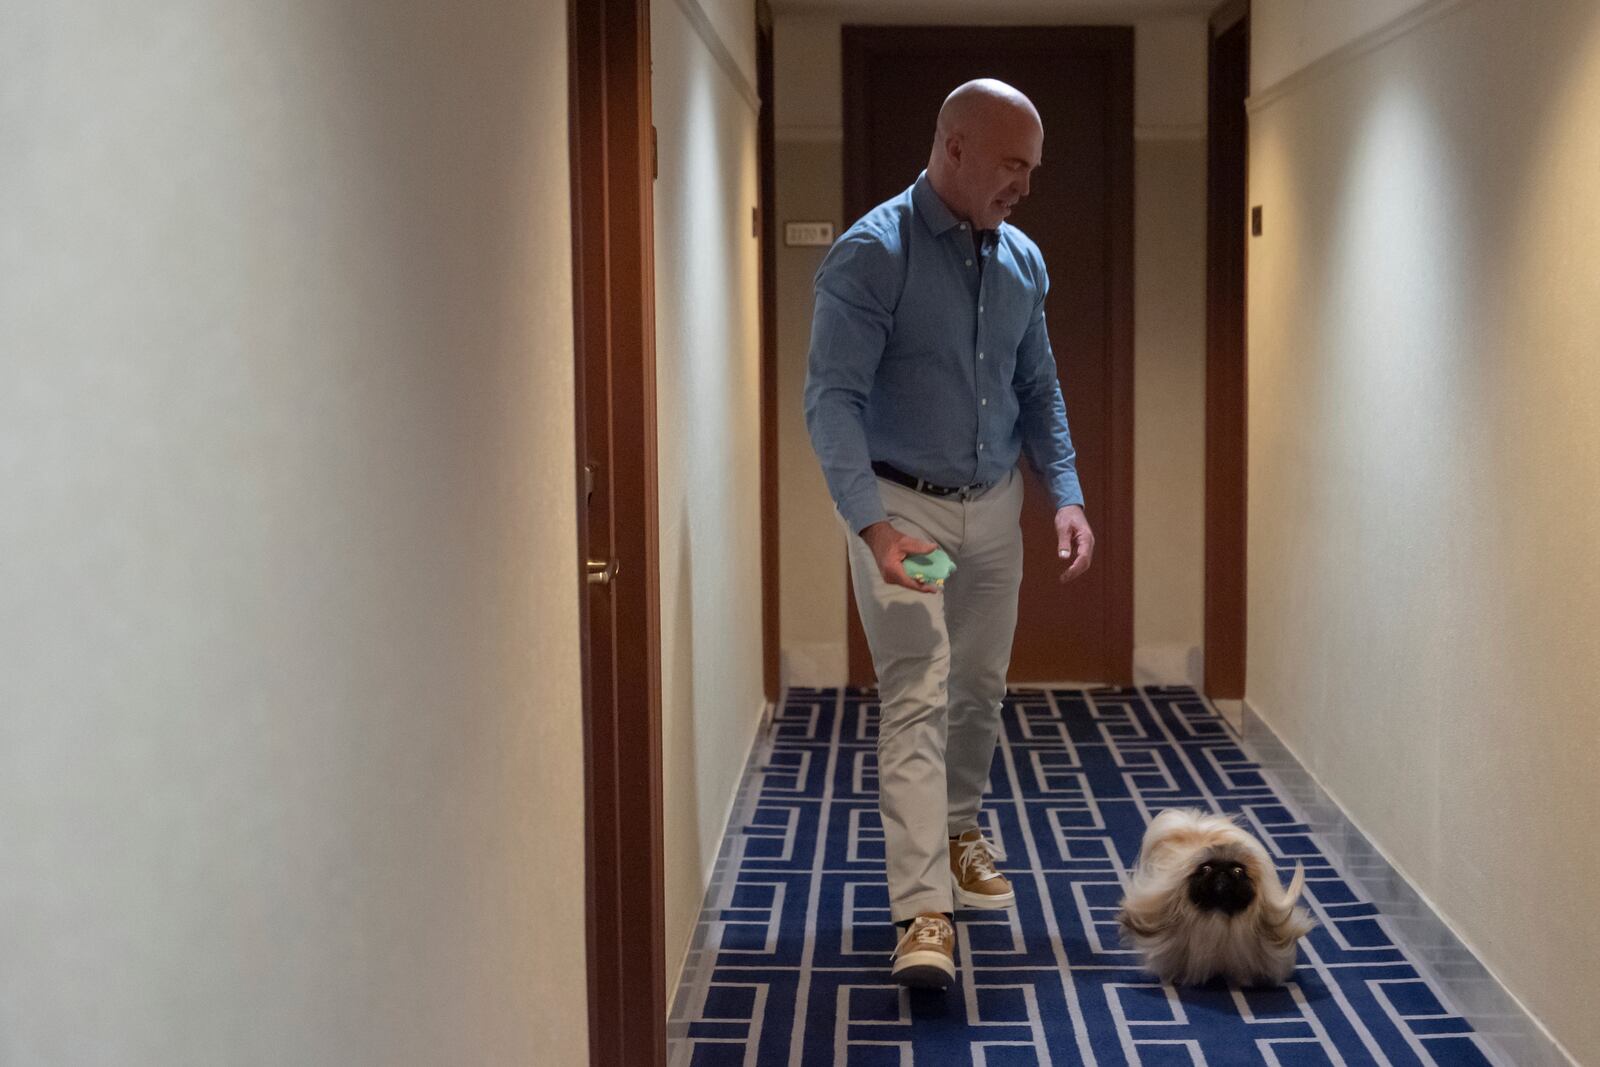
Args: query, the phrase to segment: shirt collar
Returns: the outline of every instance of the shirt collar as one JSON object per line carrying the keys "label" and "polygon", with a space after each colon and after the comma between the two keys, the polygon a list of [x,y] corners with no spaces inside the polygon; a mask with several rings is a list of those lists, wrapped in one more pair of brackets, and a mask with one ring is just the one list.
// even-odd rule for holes
{"label": "shirt collar", "polygon": [[[934,236],[940,236],[961,224],[961,220],[957,218],[934,189],[925,169],[920,174],[913,187],[913,202],[919,215]],[[994,235],[993,239],[997,241],[1000,229],[1007,224],[1003,221],[992,231],[986,231]]]}
{"label": "shirt collar", "polygon": [[933,188],[926,169],[919,176],[913,188],[913,201],[918,213],[933,235],[940,236],[960,224],[960,220],[955,216]]}

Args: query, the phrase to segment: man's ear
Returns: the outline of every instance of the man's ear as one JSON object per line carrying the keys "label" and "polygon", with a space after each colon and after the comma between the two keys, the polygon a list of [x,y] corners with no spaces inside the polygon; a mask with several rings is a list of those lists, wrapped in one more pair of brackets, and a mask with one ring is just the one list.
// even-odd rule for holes
{"label": "man's ear", "polygon": [[957,164],[961,162],[964,147],[961,136],[957,134],[951,134],[946,138],[945,149],[948,157],[952,163]]}

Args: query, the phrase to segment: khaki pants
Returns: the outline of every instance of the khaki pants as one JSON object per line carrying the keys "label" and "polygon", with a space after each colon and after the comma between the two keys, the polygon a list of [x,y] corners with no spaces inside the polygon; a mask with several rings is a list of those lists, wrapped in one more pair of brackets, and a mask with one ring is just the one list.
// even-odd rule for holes
{"label": "khaki pants", "polygon": [[1022,569],[1021,509],[1024,480],[1015,468],[1005,480],[971,500],[936,498],[879,478],[879,489],[891,524],[904,533],[940,544],[958,565],[941,594],[920,593],[884,582],[869,548],[859,536],[849,535],[849,557],[854,595],[875,665],[881,705],[878,744],[879,800],[884,831],[892,918],[896,923],[924,912],[954,911],[947,838],[974,828],[993,757],[1015,626]]}

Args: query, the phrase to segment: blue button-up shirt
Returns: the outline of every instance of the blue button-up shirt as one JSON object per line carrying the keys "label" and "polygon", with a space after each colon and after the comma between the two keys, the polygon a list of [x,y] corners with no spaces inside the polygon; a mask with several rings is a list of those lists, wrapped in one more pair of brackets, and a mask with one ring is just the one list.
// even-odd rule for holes
{"label": "blue button-up shirt", "polygon": [[879,460],[939,486],[997,483],[1015,466],[1023,449],[1046,483],[1057,508],[1083,502],[1064,406],[1045,323],[1044,303],[1049,284],[1041,252],[1025,234],[1004,222],[976,250],[972,232],[943,203],[924,172],[908,190],[871,211],[847,230],[829,251],[815,277],[815,305],[804,402],[807,426],[834,502],[853,532],[887,518],[870,464]]}

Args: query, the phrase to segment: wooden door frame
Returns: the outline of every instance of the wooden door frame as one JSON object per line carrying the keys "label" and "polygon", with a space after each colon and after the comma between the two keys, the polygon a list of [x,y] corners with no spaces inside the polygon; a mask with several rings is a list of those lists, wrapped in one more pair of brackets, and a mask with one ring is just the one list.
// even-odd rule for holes
{"label": "wooden door frame", "polygon": [[[1246,681],[1247,563],[1247,239],[1246,234],[1248,135],[1245,100],[1249,93],[1249,0],[1228,0],[1211,15],[1208,51],[1207,226],[1205,440],[1204,693],[1215,699],[1242,699]],[[1223,69],[1219,39],[1226,33],[1242,33],[1242,69]]]}
{"label": "wooden door frame", "polygon": [[780,580],[777,361],[776,226],[773,14],[768,0],[757,0],[757,92],[760,102],[758,125],[759,206],[757,211],[760,252],[760,409],[761,545],[764,691],[768,702],[777,702],[782,682],[780,675]]}
{"label": "wooden door frame", "polygon": [[[1111,185],[1108,213],[1108,346],[1111,352],[1110,381],[1111,405],[1107,478],[1112,494],[1126,501],[1126,506],[1110,516],[1090,517],[1096,532],[1096,567],[1107,573],[1108,596],[1103,627],[1113,664],[1099,681],[1129,685],[1133,679],[1134,629],[1133,625],[1134,445],[1134,287],[1133,28],[1126,26],[1052,26],[1040,27],[983,27],[985,49],[1038,52],[1040,31],[1072,39],[1074,49],[1128,57],[1127,89],[1113,101],[1112,126],[1125,132],[1108,147],[1107,158],[1128,181]],[[863,161],[869,149],[866,125],[851,119],[865,112],[867,55],[878,41],[922,43],[926,51],[957,29],[949,26],[858,26],[842,26],[844,208],[847,221],[859,218],[874,206]],[[847,664],[852,684],[870,679],[873,667],[846,576]]]}
{"label": "wooden door frame", "polygon": [[[586,836],[585,889],[590,1063],[599,1067],[665,1067],[666,994],[661,759],[661,690],[652,184],[654,172],[649,0],[568,0],[570,150],[578,486],[579,582],[584,686]],[[619,567],[609,585],[590,584],[583,575],[584,559],[615,560]],[[595,472],[592,496],[586,490],[585,466],[592,457],[605,468]]]}

